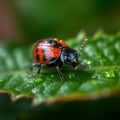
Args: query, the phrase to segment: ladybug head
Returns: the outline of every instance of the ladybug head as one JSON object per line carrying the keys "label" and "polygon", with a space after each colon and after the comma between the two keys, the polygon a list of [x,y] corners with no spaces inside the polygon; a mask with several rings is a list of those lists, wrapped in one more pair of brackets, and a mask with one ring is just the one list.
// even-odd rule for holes
{"label": "ladybug head", "polygon": [[80,50],[79,54],[76,50],[69,48],[63,48],[62,51],[60,58],[62,62],[66,64],[71,65],[75,68],[73,69],[77,69],[79,64],[80,64],[79,60],[78,59],[80,56],[85,45],[87,41],[87,39],[85,39],[82,44]]}
{"label": "ladybug head", "polygon": [[78,58],[78,54],[76,50],[69,48],[64,48],[62,51],[60,58],[62,62],[66,64],[71,65],[75,68],[73,69],[77,69],[78,67],[79,62]]}

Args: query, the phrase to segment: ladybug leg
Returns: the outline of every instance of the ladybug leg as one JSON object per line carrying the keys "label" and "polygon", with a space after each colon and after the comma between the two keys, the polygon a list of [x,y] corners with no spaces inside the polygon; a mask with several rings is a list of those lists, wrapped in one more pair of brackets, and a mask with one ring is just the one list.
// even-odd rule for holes
{"label": "ladybug leg", "polygon": [[31,70],[33,70],[33,67],[39,67],[37,72],[36,73],[31,76],[33,77],[34,76],[38,76],[36,75],[40,74],[41,68],[41,64],[38,64],[36,63],[32,65]]}
{"label": "ladybug leg", "polygon": [[86,69],[88,67],[85,65],[81,64],[80,60],[79,63],[79,64],[82,69]]}
{"label": "ladybug leg", "polygon": [[36,74],[36,75],[40,74],[41,68],[40,66]]}
{"label": "ladybug leg", "polygon": [[30,70],[31,68],[31,72],[32,71],[34,67],[40,67],[42,65],[38,63],[34,63],[31,67]]}
{"label": "ladybug leg", "polygon": [[57,71],[61,80],[62,84],[64,82],[64,78],[62,72],[60,71],[60,67],[58,66],[56,66]]}

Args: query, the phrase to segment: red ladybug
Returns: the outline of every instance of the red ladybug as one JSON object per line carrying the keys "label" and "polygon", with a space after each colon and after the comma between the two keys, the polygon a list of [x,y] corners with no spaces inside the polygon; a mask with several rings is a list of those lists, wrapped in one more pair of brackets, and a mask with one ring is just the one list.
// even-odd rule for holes
{"label": "red ladybug", "polygon": [[42,39],[42,40],[37,42],[34,47],[33,52],[33,58],[34,64],[33,62],[32,69],[33,67],[37,67],[39,68],[37,73],[35,75],[39,74],[41,69],[41,67],[47,66],[48,67],[56,67],[57,70],[61,80],[61,82],[64,82],[64,78],[62,72],[61,74],[60,68],[61,68],[63,63],[70,65],[72,65],[74,69],[77,69],[79,64],[80,64],[79,60],[78,59],[80,56],[83,48],[87,41],[87,39],[85,39],[81,46],[79,54],[76,50],[70,48],[66,43],[61,40],[60,40],[56,38],[49,38],[47,39]]}

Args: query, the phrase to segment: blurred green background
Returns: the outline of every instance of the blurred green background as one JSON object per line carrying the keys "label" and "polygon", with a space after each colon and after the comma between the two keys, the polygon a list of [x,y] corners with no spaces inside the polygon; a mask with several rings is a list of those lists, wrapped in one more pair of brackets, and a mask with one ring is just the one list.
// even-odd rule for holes
{"label": "blurred green background", "polygon": [[5,40],[13,39],[16,40],[23,40],[29,43],[31,41],[35,41],[41,38],[52,37],[57,37],[62,39],[66,39],[71,37],[75,37],[78,33],[79,31],[84,30],[85,30],[87,34],[91,36],[92,35],[99,29],[103,29],[105,32],[110,33],[115,33],[120,30],[120,1],[118,0],[9,0],[1,0],[0,3],[0,16],[1,20],[0,25],[0,39]]}

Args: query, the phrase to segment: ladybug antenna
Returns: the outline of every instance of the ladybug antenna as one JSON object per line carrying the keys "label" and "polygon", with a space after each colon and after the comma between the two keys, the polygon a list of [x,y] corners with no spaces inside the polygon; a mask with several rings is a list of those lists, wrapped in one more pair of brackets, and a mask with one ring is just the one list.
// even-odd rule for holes
{"label": "ladybug antenna", "polygon": [[80,50],[78,56],[79,58],[81,56],[83,49],[88,40],[89,39],[84,39],[84,40],[80,48]]}

